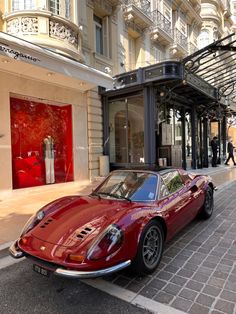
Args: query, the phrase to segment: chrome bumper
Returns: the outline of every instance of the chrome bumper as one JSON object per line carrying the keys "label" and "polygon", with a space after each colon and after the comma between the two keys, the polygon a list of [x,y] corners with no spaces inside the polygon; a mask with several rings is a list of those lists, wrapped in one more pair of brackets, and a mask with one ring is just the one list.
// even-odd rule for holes
{"label": "chrome bumper", "polygon": [[12,257],[18,259],[18,258],[22,258],[24,255],[24,253],[23,252],[19,250],[17,243],[17,241],[16,241],[10,246],[9,251]]}
{"label": "chrome bumper", "polygon": [[[86,271],[66,270],[67,269],[58,268],[52,272],[56,275],[73,278],[77,278],[86,279],[94,278],[111,274],[111,273],[116,272],[123,269],[131,264],[131,260],[129,260],[108,268],[94,271]],[[16,241],[10,246],[9,251],[12,257],[17,259],[20,258],[24,257],[24,253],[18,249],[17,241]]]}
{"label": "chrome bumper", "polygon": [[123,269],[131,264],[131,260],[129,260],[119,264],[105,269],[94,271],[81,271],[69,270],[58,268],[55,270],[54,274],[61,276],[73,278],[77,278],[86,279],[94,278],[107,275],[118,271]]}

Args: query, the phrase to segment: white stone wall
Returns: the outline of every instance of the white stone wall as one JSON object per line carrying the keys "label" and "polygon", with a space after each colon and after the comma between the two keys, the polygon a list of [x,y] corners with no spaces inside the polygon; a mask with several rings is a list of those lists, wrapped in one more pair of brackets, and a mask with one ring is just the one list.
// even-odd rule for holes
{"label": "white stone wall", "polygon": [[101,99],[99,95],[97,89],[87,92],[88,119],[88,134],[89,156],[89,174],[90,180],[99,175],[99,156],[103,155],[103,125],[102,110]]}

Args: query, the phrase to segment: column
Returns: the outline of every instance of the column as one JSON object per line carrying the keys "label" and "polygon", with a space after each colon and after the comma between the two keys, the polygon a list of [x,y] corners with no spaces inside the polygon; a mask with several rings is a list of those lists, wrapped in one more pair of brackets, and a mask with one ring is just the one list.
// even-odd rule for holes
{"label": "column", "polygon": [[222,136],[221,137],[223,146],[222,144],[222,156],[225,160],[227,154],[226,150],[227,134],[227,120],[226,116],[223,116],[221,126],[221,134]]}
{"label": "column", "polygon": [[191,113],[191,125],[192,143],[191,142],[192,150],[192,168],[195,169],[196,169],[196,164],[197,166],[196,159],[196,138],[197,134],[196,130],[196,110],[195,106],[192,106]]}
{"label": "column", "polygon": [[186,169],[186,129],[185,131],[186,125],[185,114],[185,110],[184,107],[181,111],[182,130],[182,168],[185,169]]}
{"label": "column", "polygon": [[156,160],[156,149],[155,128],[155,100],[154,89],[152,86],[148,86],[144,88],[144,137],[145,163],[150,165],[155,164]]}
{"label": "column", "polygon": [[204,117],[203,120],[203,167],[208,167],[208,118]]}

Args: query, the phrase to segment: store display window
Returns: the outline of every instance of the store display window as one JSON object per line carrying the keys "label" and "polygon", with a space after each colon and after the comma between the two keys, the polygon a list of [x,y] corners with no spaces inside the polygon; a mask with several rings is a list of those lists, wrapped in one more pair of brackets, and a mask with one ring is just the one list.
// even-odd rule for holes
{"label": "store display window", "polygon": [[11,127],[12,159],[13,187],[14,189],[73,181],[72,127],[72,112],[71,105],[54,105],[21,99],[10,98]]}

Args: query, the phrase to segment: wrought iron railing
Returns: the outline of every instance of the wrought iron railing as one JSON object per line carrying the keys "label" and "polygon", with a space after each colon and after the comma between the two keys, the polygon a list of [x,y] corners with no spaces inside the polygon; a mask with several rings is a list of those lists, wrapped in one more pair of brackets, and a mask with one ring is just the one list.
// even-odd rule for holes
{"label": "wrought iron railing", "polygon": [[176,28],[173,31],[174,35],[174,39],[175,43],[179,45],[184,49],[187,51],[188,47],[188,44],[187,37]]}
{"label": "wrought iron railing", "polygon": [[148,0],[126,0],[124,1],[125,5],[133,5],[135,6],[146,15],[149,17],[151,17],[150,5],[150,1]]}
{"label": "wrought iron railing", "polygon": [[157,10],[151,12],[152,19],[154,26],[152,27],[153,29],[157,27],[158,27],[165,32],[171,37],[173,36],[172,31],[171,25],[171,21],[168,20],[162,13]]}

